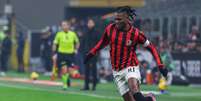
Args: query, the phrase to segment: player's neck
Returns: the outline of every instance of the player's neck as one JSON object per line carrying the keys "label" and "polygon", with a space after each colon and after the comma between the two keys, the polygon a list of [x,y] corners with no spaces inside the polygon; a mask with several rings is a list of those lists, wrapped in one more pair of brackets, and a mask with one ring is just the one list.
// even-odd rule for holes
{"label": "player's neck", "polygon": [[68,33],[68,30],[63,30],[63,32]]}
{"label": "player's neck", "polygon": [[132,27],[131,24],[126,24],[126,26],[124,30],[126,32],[128,32],[131,28]]}

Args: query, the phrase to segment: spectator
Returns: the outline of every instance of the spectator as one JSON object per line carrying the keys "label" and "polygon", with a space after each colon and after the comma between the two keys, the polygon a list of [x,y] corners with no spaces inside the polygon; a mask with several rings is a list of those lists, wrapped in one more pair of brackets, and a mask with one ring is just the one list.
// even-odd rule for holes
{"label": "spectator", "polygon": [[104,48],[105,49],[100,50],[100,54],[99,57],[100,55],[99,60],[100,67],[105,67],[107,69],[113,68],[112,67],[110,59],[110,52],[109,54],[110,47],[108,46]]}
{"label": "spectator", "polygon": [[141,64],[142,68],[140,68],[141,75],[141,79],[142,83],[147,83],[146,79],[147,71],[150,70],[150,66],[148,62],[144,60],[140,62],[142,63]]}
{"label": "spectator", "polygon": [[5,37],[5,33],[4,32],[0,30],[0,45]]}
{"label": "spectator", "polygon": [[99,76],[100,83],[105,83],[109,81],[112,81],[112,76],[113,78],[112,73],[112,68],[111,70],[112,67],[110,59],[110,52],[109,54],[110,47],[108,46],[104,48],[105,49],[100,50],[100,53],[98,61],[99,60],[98,62],[100,66],[98,67],[102,67],[98,70],[100,72],[98,73],[100,77]]}
{"label": "spectator", "polygon": [[138,56],[139,60],[139,61],[143,62],[141,61],[146,61],[151,68],[156,66],[154,59],[150,52],[148,51],[144,48],[138,48],[136,52]]}
{"label": "spectator", "polygon": [[1,50],[1,58],[0,56],[1,63],[0,67],[1,66],[0,68],[2,77],[3,75],[4,77],[6,70],[7,72],[8,66],[8,62],[11,52],[11,45],[12,45],[10,33],[8,32],[7,31],[5,38],[3,40]]}
{"label": "spectator", "polygon": [[74,17],[72,17],[69,22],[70,22],[71,26],[70,29],[73,31],[77,31],[78,25],[77,19]]}
{"label": "spectator", "polygon": [[109,70],[103,67],[101,67],[98,71],[99,76],[100,80],[100,83],[107,83],[108,81],[112,81],[113,77],[112,74],[112,70]]}
{"label": "spectator", "polygon": [[40,49],[41,51],[41,58],[42,58],[45,69],[45,71],[44,75],[49,76],[51,75],[52,63],[51,54],[52,56],[52,49],[51,51],[52,47],[51,49],[53,42],[52,44],[53,40],[53,37],[51,33],[51,29],[48,27],[46,27],[43,31],[43,33],[41,37],[42,41]]}
{"label": "spectator", "polygon": [[150,41],[151,39],[154,44],[157,43],[157,42],[159,38],[159,33],[155,32],[154,31],[152,27],[152,23],[150,19],[145,19],[142,24],[142,30],[143,30],[145,35],[150,38]]}
{"label": "spectator", "polygon": [[187,46],[188,52],[197,52],[196,47],[197,47],[197,43],[195,41],[191,41],[187,43]]}
{"label": "spectator", "polygon": [[201,43],[198,43],[196,49],[200,54],[201,52]]}
{"label": "spectator", "polygon": [[194,26],[193,25],[192,30],[190,34],[188,34],[188,40],[193,41],[198,41],[200,39],[200,35],[198,26]]}
{"label": "spectator", "polygon": [[168,78],[167,83],[168,85],[172,84],[173,76],[172,71],[173,71],[175,67],[173,63],[173,59],[170,51],[168,46],[166,45],[168,44],[163,44],[162,46],[161,44],[160,51],[161,58],[165,66],[168,70],[169,71],[168,74]]}
{"label": "spectator", "polygon": [[17,45],[18,45],[17,49],[17,53],[18,67],[18,72],[24,72],[24,66],[23,57],[24,51],[25,39],[24,35],[25,36],[22,32],[19,32],[17,39]]}
{"label": "spectator", "polygon": [[[4,32],[2,31],[0,31],[0,58],[2,54],[1,53],[2,49],[1,51],[2,47],[2,44],[5,37],[6,36]],[[3,72],[0,72],[0,76],[1,74],[2,76],[6,74]],[[1,66],[1,57],[0,59],[0,68]],[[1,71],[1,68],[0,70]]]}

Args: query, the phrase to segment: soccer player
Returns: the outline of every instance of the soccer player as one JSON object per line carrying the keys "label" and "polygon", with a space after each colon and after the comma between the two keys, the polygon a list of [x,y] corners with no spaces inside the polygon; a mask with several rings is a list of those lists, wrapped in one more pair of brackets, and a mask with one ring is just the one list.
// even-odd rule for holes
{"label": "soccer player", "polygon": [[132,26],[132,21],[134,21],[136,15],[134,10],[130,7],[128,6],[118,7],[115,17],[115,21],[107,26],[101,39],[96,45],[96,46],[89,51],[85,58],[85,63],[91,59],[98,51],[108,45],[110,45],[110,54],[113,72],[114,81],[118,88],[119,92],[125,101],[156,101],[156,98],[151,94],[146,95],[148,96],[144,96],[140,91],[140,85],[139,87],[141,77],[140,76],[140,72],[139,63],[135,52],[137,44],[141,44],[151,52],[155,59],[158,65],[160,71],[164,77],[167,77],[167,73],[168,73],[167,69],[165,68],[155,47],[140,30]]}
{"label": "soccer player", "polygon": [[[65,90],[67,89],[69,84],[67,86],[67,82],[69,79],[68,68],[66,67],[71,67],[73,63],[74,59],[74,54],[77,53],[79,46],[80,45],[79,40],[75,32],[69,30],[70,26],[69,22],[65,21],[62,21],[61,23],[62,31],[61,31],[57,33],[53,43],[53,54],[54,52],[53,58],[57,57],[58,71],[62,74],[61,77],[63,81],[63,89]],[[58,45],[58,50],[57,48]]]}

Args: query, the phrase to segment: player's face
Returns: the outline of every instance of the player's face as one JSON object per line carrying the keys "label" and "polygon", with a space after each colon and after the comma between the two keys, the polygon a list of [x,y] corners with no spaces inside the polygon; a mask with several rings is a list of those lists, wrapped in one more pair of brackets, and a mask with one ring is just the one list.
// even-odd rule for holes
{"label": "player's face", "polygon": [[89,19],[87,25],[88,27],[89,28],[93,28],[95,25],[94,21],[90,19],[90,21]]}
{"label": "player's face", "polygon": [[124,30],[126,27],[127,22],[128,24],[128,15],[124,13],[116,13],[115,20],[116,25],[119,30]]}
{"label": "player's face", "polygon": [[61,23],[62,30],[67,32],[69,29],[70,28],[70,24],[68,22],[64,21]]}

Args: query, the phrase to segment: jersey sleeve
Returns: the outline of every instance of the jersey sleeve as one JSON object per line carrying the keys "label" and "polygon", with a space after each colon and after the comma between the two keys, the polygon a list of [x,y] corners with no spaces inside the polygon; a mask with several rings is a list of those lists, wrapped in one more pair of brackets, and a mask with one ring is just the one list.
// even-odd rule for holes
{"label": "jersey sleeve", "polygon": [[56,33],[56,35],[53,42],[54,44],[58,44],[59,42],[59,33]]}
{"label": "jersey sleeve", "polygon": [[148,47],[146,46],[150,45],[150,42],[144,34],[143,32],[139,32],[138,39],[138,43],[143,44],[144,47]]}
{"label": "jersey sleeve", "polygon": [[111,24],[107,26],[101,38],[95,46],[95,47],[90,50],[90,53],[94,55],[98,52],[96,51],[98,51],[103,48],[107,46],[109,43],[109,33],[108,33],[112,25]]}
{"label": "jersey sleeve", "polygon": [[143,44],[143,46],[151,52],[153,56],[156,61],[157,65],[158,63],[159,68],[163,66],[163,64],[159,54],[154,44],[151,43],[144,34],[143,32],[139,32],[138,41],[138,43]]}

